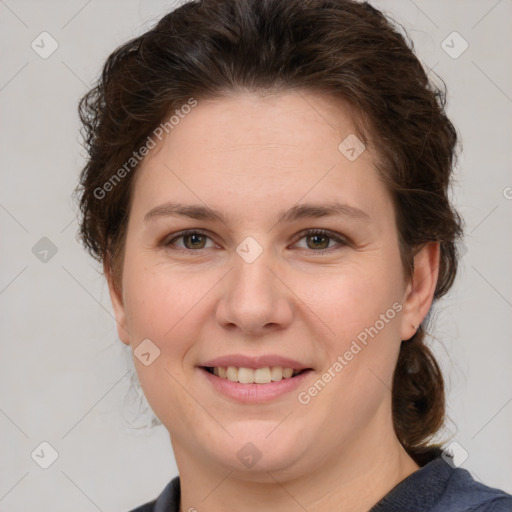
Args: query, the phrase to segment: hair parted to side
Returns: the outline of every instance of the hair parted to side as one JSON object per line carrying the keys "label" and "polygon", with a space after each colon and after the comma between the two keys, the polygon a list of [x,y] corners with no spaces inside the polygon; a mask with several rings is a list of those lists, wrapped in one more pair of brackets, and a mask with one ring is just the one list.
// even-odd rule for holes
{"label": "hair parted to side", "polygon": [[[205,0],[189,2],[163,17],[153,29],[117,48],[108,58],[96,86],[82,98],[79,108],[89,158],[81,174],[77,190],[81,214],[79,238],[92,255],[113,273],[115,286],[120,290],[125,237],[137,165],[100,198],[98,192],[144,143],[151,134],[170,114],[193,98],[197,100],[227,96],[234,91],[277,92],[291,90],[322,92],[341,100],[354,112],[353,122],[359,137],[378,159],[378,171],[393,197],[403,265],[407,276],[412,276],[414,254],[429,241],[439,242],[442,251],[434,300],[440,297],[450,289],[456,274],[458,258],[455,243],[462,235],[462,221],[448,199],[451,174],[456,160],[457,133],[445,112],[445,92],[430,82],[421,64],[413,52],[413,43],[402,35],[391,20],[367,3],[344,0]],[[413,339],[402,342],[392,390],[394,427],[399,440],[410,455],[420,464],[440,449],[429,442],[444,423],[445,405],[443,378],[436,360],[424,342],[425,330],[421,325]]]}

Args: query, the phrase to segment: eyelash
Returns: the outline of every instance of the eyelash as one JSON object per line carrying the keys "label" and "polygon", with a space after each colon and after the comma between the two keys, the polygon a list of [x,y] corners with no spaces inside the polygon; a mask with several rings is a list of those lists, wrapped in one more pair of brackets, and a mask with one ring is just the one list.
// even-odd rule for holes
{"label": "eyelash", "polygon": [[[345,246],[349,244],[348,240],[337,234],[328,230],[311,228],[303,231],[298,234],[298,237],[295,243],[308,236],[317,235],[324,236],[337,242],[343,246]],[[177,240],[191,234],[197,234],[211,239],[211,237],[203,231],[194,229],[190,229],[178,233],[170,240],[163,242],[163,247],[169,247]],[[174,248],[173,250],[184,253],[200,252],[203,249],[192,249]],[[313,252],[317,254],[323,254],[337,248],[330,247],[330,248],[318,250],[310,249]]]}

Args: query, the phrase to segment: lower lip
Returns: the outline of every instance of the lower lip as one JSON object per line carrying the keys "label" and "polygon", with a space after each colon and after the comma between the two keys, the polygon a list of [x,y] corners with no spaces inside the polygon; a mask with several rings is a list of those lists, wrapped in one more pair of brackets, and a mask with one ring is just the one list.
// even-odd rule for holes
{"label": "lower lip", "polygon": [[259,384],[255,383],[249,384],[244,384],[230,381],[226,379],[218,377],[202,368],[197,368],[206,378],[216,391],[238,402],[250,404],[266,402],[271,401],[295,390],[308,378],[312,370],[307,370],[294,377],[264,384]]}

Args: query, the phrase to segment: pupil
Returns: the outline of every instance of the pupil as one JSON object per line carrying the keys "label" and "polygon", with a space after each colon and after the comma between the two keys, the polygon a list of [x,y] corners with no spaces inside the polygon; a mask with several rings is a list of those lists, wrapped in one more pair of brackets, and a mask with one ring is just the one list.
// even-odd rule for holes
{"label": "pupil", "polygon": [[[187,235],[185,238],[185,239],[190,241],[192,239],[196,241],[192,242],[192,248],[197,247],[196,243],[198,238],[200,243],[202,237],[201,235],[193,234],[191,235]],[[190,244],[186,244],[189,249],[188,245]]]}
{"label": "pupil", "polygon": [[[327,246],[328,244],[329,243],[325,244],[325,240],[329,237],[327,237],[324,235],[313,235],[309,238],[318,240],[319,239],[323,239],[324,241],[324,247],[319,247],[322,248],[326,248],[326,244]],[[318,244],[316,247],[318,248]]]}

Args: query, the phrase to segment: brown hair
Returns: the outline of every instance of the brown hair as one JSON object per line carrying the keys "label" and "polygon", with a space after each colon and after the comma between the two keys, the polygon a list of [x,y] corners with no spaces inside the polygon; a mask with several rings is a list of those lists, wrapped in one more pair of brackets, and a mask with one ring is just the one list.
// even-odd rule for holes
{"label": "brown hair", "polygon": [[[441,257],[435,299],[449,291],[456,274],[458,257],[455,243],[462,233],[462,221],[450,204],[448,192],[458,138],[455,129],[444,112],[446,92],[432,84],[414,53],[413,43],[396,28],[391,20],[367,3],[344,0],[205,0],[189,2],[163,17],[153,29],[117,48],[108,58],[96,86],[82,98],[79,108],[89,157],[76,191],[80,196],[81,222],[79,235],[86,248],[114,274],[114,282],[119,290],[125,239],[136,165],[113,184],[112,177],[145,142],[158,125],[192,97],[199,99],[224,96],[235,90],[264,91],[308,90],[323,92],[340,99],[356,113],[354,119],[357,135],[379,158],[378,169],[392,196],[396,214],[402,259],[408,278],[413,271],[413,255],[429,241],[440,242]],[[421,326],[411,340],[402,342],[392,390],[394,427],[398,438],[407,451],[420,465],[440,451],[428,442],[443,424],[445,412],[444,384],[439,366],[424,341],[425,329]],[[104,185],[110,181],[107,194]]]}

